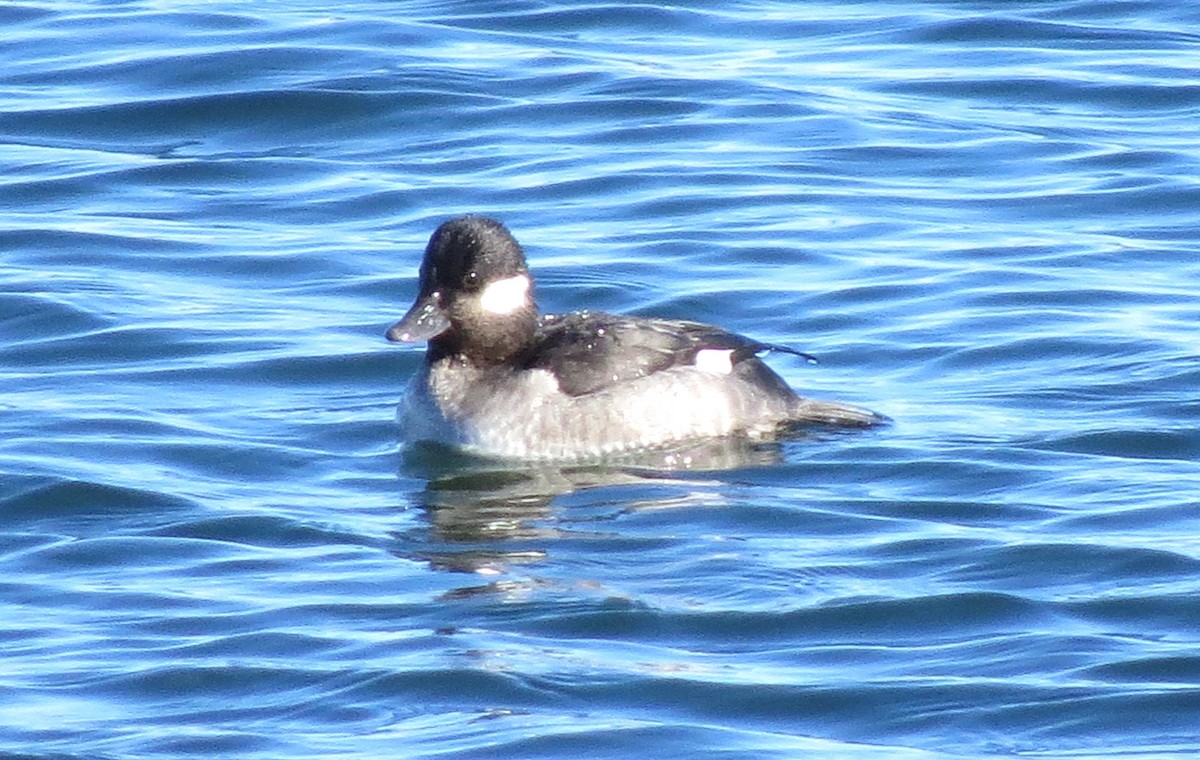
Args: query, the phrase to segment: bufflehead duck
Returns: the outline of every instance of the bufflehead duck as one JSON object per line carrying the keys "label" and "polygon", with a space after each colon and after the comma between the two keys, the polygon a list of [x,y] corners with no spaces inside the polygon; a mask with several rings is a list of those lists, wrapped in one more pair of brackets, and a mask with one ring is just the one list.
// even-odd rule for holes
{"label": "bufflehead duck", "polygon": [[808,357],[789,348],[766,344],[707,324],[583,311],[557,315],[539,315],[523,250],[502,223],[488,217],[468,215],[444,221],[431,236],[420,268],[418,298],[406,315],[386,332],[389,341],[428,343],[424,364],[399,412],[408,442],[427,441],[455,446],[480,455],[533,460],[580,461],[664,447],[701,439],[734,436],[769,440],[790,427],[811,423],[862,428],[885,422],[887,418],[860,407],[799,397],[757,354],[778,349]]}

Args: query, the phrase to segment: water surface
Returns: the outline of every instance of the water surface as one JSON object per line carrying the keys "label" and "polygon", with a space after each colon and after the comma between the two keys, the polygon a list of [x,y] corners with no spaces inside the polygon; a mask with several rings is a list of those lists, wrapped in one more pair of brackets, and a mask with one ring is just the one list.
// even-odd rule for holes
{"label": "water surface", "polygon": [[[1074,1],[893,3],[706,2],[675,6],[509,2],[27,3],[0,7],[0,602],[0,754],[25,757],[793,758],[1190,757],[1200,750],[1200,411],[1196,324],[1200,324],[1200,13],[1187,3]],[[526,247],[546,311],[588,308],[709,321],[818,355],[818,366],[777,354],[771,364],[803,392],[864,404],[896,420],[880,432],[810,436],[768,450],[714,452],[704,468],[504,468],[401,447],[393,409],[421,353],[387,344],[381,333],[410,303],[423,242],[442,218],[469,210],[502,217]]]}

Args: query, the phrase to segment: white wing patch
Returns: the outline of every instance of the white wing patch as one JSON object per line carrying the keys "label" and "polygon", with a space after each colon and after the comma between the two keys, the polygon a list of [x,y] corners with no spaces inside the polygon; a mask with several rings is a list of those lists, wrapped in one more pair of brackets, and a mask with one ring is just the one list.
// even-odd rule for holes
{"label": "white wing patch", "polygon": [[492,282],[485,287],[480,296],[480,303],[482,308],[489,313],[500,315],[507,315],[529,304],[528,294],[530,286],[530,280],[527,276],[522,274]]}
{"label": "white wing patch", "polygon": [[727,375],[731,373],[733,369],[732,358],[733,350],[725,349],[704,349],[697,352],[694,362],[697,369],[715,374]]}

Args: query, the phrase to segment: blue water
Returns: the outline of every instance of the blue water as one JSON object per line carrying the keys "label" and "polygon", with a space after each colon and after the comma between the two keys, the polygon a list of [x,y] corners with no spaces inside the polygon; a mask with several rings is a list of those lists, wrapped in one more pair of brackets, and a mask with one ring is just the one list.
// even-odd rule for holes
{"label": "blue water", "polygon": [[[0,756],[52,758],[740,758],[1195,757],[1200,739],[1200,5],[1178,2],[796,2],[719,0],[677,5],[527,2],[77,2],[0,5]],[[421,352],[385,343],[382,331],[409,306],[423,242],[442,218],[471,210],[501,217],[526,246],[547,311],[586,308],[704,320],[818,355],[815,367],[779,354],[770,361],[798,389],[875,408],[896,420],[880,432],[818,435],[676,473],[652,467],[510,470],[428,452],[403,454],[393,412]]]}

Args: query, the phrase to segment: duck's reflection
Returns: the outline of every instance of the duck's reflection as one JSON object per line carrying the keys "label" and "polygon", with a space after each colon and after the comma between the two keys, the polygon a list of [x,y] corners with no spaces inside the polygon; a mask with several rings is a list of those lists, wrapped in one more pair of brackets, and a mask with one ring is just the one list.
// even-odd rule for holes
{"label": "duck's reflection", "polygon": [[[416,499],[428,518],[419,535],[409,534],[403,540],[408,556],[429,562],[436,569],[496,576],[517,566],[545,561],[555,539],[582,534],[579,524],[590,519],[586,514],[564,515],[554,502],[577,492],[612,488],[589,502],[592,520],[598,507],[610,517],[624,511],[674,508],[721,500],[711,484],[719,481],[720,473],[741,468],[776,464],[781,458],[779,445],[732,439],[711,441],[632,455],[598,464],[560,466],[510,463],[471,457],[442,447],[421,445],[405,449],[401,469],[401,477],[422,479],[426,484]],[[461,594],[503,590],[493,583],[474,589],[461,589]],[[582,508],[573,504],[564,508],[568,513]]]}

